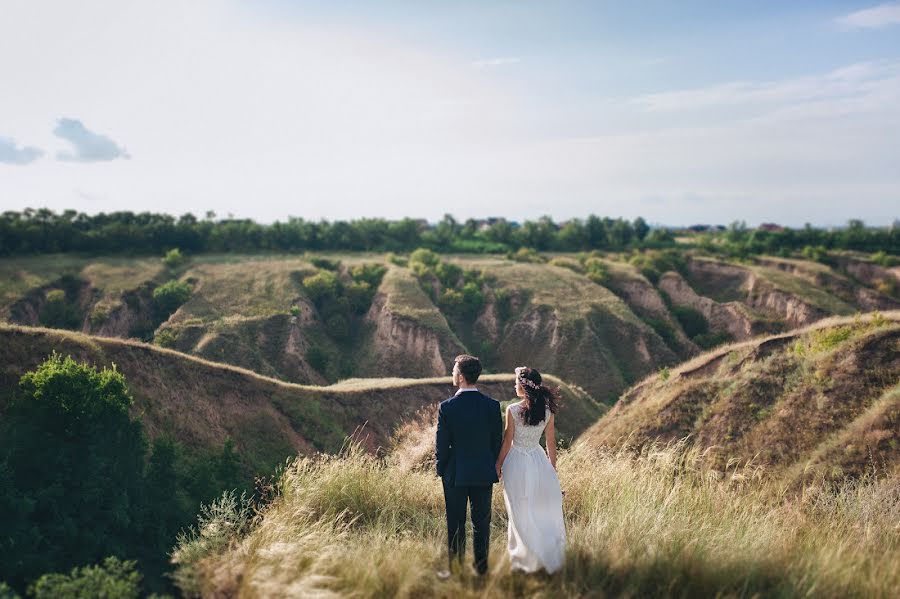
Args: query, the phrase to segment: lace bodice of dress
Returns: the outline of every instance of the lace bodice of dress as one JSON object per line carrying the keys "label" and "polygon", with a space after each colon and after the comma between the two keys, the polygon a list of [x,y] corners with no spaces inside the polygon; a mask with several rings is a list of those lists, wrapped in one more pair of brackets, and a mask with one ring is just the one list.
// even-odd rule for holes
{"label": "lace bodice of dress", "polygon": [[541,436],[550,416],[550,411],[548,407],[545,412],[545,419],[536,425],[529,425],[525,424],[522,413],[523,409],[521,405],[515,405],[510,408],[515,424],[513,442],[513,446],[525,449],[531,449],[539,446]]}

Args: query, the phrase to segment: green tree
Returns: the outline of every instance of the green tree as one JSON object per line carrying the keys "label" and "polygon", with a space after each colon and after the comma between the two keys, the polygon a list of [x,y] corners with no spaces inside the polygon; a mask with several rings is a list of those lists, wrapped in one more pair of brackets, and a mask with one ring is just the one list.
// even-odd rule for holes
{"label": "green tree", "polygon": [[59,571],[73,566],[74,562],[95,561],[109,554],[124,555],[140,535],[142,522],[136,519],[142,495],[142,480],[146,445],[139,420],[131,420],[128,411],[132,401],[123,376],[114,367],[100,370],[54,353],[35,369],[20,378],[21,395],[13,400],[0,430],[0,464],[7,464],[6,502],[11,495],[20,506],[16,521],[5,529],[0,545],[0,577],[21,584],[48,570]]}
{"label": "green tree", "polygon": [[646,237],[650,229],[649,225],[646,223],[645,219],[641,217],[637,217],[634,221],[633,224],[634,233],[638,240],[643,241]]}

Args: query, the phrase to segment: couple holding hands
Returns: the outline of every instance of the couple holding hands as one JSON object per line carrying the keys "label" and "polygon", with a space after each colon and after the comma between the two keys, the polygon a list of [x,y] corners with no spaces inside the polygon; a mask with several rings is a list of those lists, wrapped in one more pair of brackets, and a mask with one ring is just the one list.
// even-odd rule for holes
{"label": "couple holding hands", "polygon": [[[556,470],[556,452],[554,422],[560,399],[559,390],[544,386],[539,371],[525,367],[516,368],[515,391],[520,401],[507,406],[505,430],[501,417],[500,403],[479,391],[476,384],[483,369],[479,359],[469,355],[456,356],[453,369],[453,385],[459,388],[455,395],[440,403],[436,436],[436,455],[437,473],[443,481],[448,533],[448,548],[451,567],[462,559],[465,549],[465,530],[467,507],[471,504],[475,571],[482,576],[487,572],[493,484],[502,480],[505,506],[508,514],[508,549],[511,569],[532,572],[542,569],[552,574],[560,570],[564,564],[566,536],[562,510],[562,493]],[[449,578],[450,570],[438,572],[439,578]],[[546,452],[540,444],[541,435],[546,434]]]}

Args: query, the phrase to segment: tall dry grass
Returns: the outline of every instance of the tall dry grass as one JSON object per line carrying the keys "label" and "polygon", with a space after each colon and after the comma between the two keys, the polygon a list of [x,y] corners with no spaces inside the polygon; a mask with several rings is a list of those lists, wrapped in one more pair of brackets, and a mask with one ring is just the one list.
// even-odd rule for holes
{"label": "tall dry grass", "polygon": [[559,463],[569,538],[566,567],[558,576],[510,574],[505,550],[506,524],[500,487],[495,488],[490,573],[481,581],[466,569],[448,581],[438,581],[434,572],[446,562],[443,501],[438,479],[430,473],[367,455],[357,446],[349,446],[340,456],[299,458],[289,464],[278,481],[274,499],[254,515],[245,502],[227,497],[207,513],[199,528],[182,537],[173,553],[181,588],[190,595],[252,597],[510,597],[646,597],[894,597],[900,584],[900,484],[897,480],[860,481],[837,487],[811,486],[790,495],[753,465],[732,465],[724,474],[705,469],[700,454],[682,443],[647,448],[639,455],[580,447],[560,454]]}

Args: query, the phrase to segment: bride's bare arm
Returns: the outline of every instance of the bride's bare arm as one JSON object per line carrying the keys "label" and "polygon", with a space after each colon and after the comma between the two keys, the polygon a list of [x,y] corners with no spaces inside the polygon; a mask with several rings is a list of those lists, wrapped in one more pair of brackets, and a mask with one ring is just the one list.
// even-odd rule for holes
{"label": "bride's bare arm", "polygon": [[498,477],[501,476],[502,466],[509,451],[511,446],[514,434],[514,423],[509,405],[506,411],[506,424],[503,442],[501,448],[495,467],[497,471]]}
{"label": "bride's bare arm", "polygon": [[555,470],[556,467],[556,447],[554,423],[555,421],[555,415],[551,413],[545,429],[546,447],[549,459]]}

